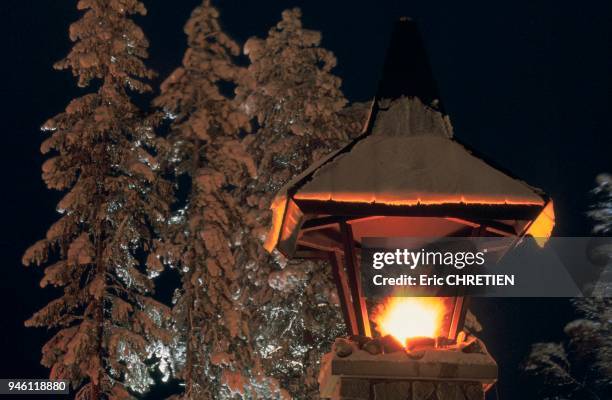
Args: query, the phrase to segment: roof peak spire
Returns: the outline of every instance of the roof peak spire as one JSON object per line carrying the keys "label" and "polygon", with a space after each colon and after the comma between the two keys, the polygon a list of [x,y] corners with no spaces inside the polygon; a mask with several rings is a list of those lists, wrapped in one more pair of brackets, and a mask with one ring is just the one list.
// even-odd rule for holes
{"label": "roof peak spire", "polygon": [[401,97],[418,97],[424,105],[433,106],[439,110],[443,111],[438,90],[433,75],[424,45],[416,23],[413,19],[405,16],[399,18],[395,24],[388,48],[381,78],[376,96],[377,100],[386,99],[397,99]]}

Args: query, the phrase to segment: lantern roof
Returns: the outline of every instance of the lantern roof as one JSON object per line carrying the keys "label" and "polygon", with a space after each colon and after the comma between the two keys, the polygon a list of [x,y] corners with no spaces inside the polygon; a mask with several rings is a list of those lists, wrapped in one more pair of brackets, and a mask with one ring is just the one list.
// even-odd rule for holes
{"label": "lantern roof", "polygon": [[[378,90],[362,134],[342,148],[315,163],[281,189],[273,203],[274,225],[268,236],[266,247],[271,251],[281,241],[291,237],[290,243],[295,244],[302,224],[311,217],[357,215],[362,216],[399,215],[428,216],[484,218],[502,220],[517,219],[525,221],[525,228],[547,209],[546,227],[540,226],[539,233],[549,235],[555,220],[551,201],[542,191],[529,185],[497,167],[454,138],[452,125],[442,109],[436,85],[415,22],[407,18],[401,18],[395,26]],[[292,246],[284,247],[284,253],[291,253]]]}
{"label": "lantern roof", "polygon": [[361,203],[405,206],[439,204],[509,204],[542,206],[546,201],[541,191],[495,168],[460,143],[452,139],[452,128],[448,119],[439,112],[424,105],[419,98],[402,97],[390,101],[387,106],[381,106],[384,100],[378,100],[379,108],[370,132],[357,139],[330,158],[315,165],[295,182],[293,197],[297,200],[304,200],[343,203]]}

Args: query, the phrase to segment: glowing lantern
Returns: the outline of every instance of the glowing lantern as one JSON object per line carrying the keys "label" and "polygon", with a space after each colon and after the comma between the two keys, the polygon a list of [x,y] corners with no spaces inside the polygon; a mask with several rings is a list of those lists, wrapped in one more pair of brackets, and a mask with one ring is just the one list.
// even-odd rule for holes
{"label": "glowing lantern", "polygon": [[402,342],[420,336],[455,338],[462,328],[466,313],[465,298],[461,296],[442,298],[387,298],[377,302],[365,298],[361,285],[359,257],[363,237],[507,236],[519,238],[526,234],[537,234],[539,244],[550,235],[554,222],[553,202],[542,192],[496,168],[455,139],[448,117],[443,112],[425,52],[414,23],[405,18],[398,23],[392,38],[377,96],[373,102],[369,119],[361,135],[343,148],[316,163],[281,190],[273,203],[273,225],[266,242],[268,251],[276,249],[288,257],[328,259],[331,263],[346,323],[349,333],[370,336],[392,334]]}

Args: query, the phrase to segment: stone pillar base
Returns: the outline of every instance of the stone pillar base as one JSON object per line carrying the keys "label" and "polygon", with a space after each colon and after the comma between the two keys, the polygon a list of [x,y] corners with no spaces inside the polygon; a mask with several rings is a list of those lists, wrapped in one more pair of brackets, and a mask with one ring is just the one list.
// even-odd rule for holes
{"label": "stone pillar base", "polygon": [[323,356],[319,377],[321,399],[344,400],[484,400],[486,391],[496,383],[498,370],[497,365],[487,351],[483,343],[474,337],[467,341],[443,347],[432,346],[413,351],[401,347],[386,345],[386,339],[370,339],[361,343],[357,340],[338,338],[334,344],[332,351]]}
{"label": "stone pillar base", "polygon": [[376,380],[353,378],[340,378],[336,389],[330,398],[333,400],[485,400],[485,392],[482,384],[471,382],[447,382],[425,381],[393,380]]}

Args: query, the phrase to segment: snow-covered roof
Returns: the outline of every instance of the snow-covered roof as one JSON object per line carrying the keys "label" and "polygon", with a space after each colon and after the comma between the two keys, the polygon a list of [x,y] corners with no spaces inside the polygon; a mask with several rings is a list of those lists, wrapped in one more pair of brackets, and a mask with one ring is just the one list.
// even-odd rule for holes
{"label": "snow-covered roof", "polygon": [[[452,217],[467,213],[478,219],[523,220],[522,225],[534,220],[546,208],[546,220],[539,218],[538,231],[550,233],[554,224],[554,212],[550,199],[541,191],[495,167],[453,137],[453,129],[447,116],[443,113],[422,44],[412,21],[404,20],[398,24],[392,40],[379,89],[363,134],[339,150],[318,161],[282,188],[273,203],[273,224],[265,247],[271,251],[280,242],[286,242],[289,253],[296,242],[302,224],[310,218],[325,216],[374,215],[432,215]],[[494,207],[495,215],[484,216]]]}
{"label": "snow-covered roof", "polygon": [[397,100],[385,111],[379,111],[372,133],[356,140],[329,159],[314,165],[310,172],[299,178],[303,185],[294,188],[293,199],[341,202],[374,203],[391,205],[466,204],[509,204],[544,205],[545,201],[540,191],[498,170],[470,152],[467,148],[453,140],[450,125],[440,113],[425,106],[416,98],[404,98]]}

